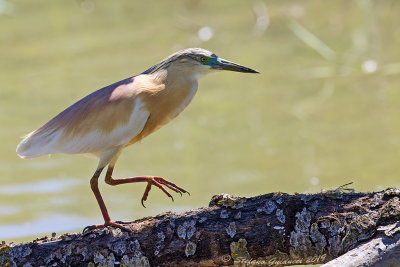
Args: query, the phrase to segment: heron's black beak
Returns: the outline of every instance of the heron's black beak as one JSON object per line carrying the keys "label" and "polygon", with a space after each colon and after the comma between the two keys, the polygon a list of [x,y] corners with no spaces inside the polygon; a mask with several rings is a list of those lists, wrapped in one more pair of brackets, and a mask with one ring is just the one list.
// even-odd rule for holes
{"label": "heron's black beak", "polygon": [[221,70],[225,70],[238,72],[251,73],[259,73],[259,72],[250,68],[231,62],[223,59],[217,58],[215,62],[211,64],[211,67],[215,69]]}

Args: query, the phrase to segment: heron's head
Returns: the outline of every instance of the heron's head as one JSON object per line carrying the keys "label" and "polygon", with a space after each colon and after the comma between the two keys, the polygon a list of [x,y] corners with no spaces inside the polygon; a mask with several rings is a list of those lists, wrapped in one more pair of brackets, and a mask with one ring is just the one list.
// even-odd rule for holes
{"label": "heron's head", "polygon": [[260,73],[257,71],[252,69],[220,58],[213,53],[207,50],[200,48],[191,48],[179,51],[173,54],[145,72],[150,73],[158,70],[161,68],[170,68],[176,71],[180,71],[193,74],[195,78],[203,76],[203,75],[211,72],[224,70],[248,73]]}

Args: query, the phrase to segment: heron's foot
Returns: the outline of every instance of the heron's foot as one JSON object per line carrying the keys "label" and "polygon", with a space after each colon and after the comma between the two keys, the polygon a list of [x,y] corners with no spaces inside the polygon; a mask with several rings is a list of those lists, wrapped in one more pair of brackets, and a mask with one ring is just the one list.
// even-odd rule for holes
{"label": "heron's foot", "polygon": [[124,226],[119,223],[118,223],[111,221],[110,222],[106,222],[103,224],[94,225],[90,226],[86,226],[83,230],[82,232],[84,235],[89,233],[94,230],[97,229],[105,227],[110,226],[114,227],[119,228],[122,230],[129,231],[131,231],[128,227]]}
{"label": "heron's foot", "polygon": [[154,177],[150,176],[146,178],[148,183],[147,185],[144,193],[142,197],[141,202],[142,206],[145,207],[144,203],[147,199],[150,190],[152,185],[154,185],[161,189],[164,193],[174,201],[173,197],[172,196],[164,187],[164,186],[181,195],[182,197],[182,193],[188,193],[190,196],[190,193],[184,189],[169,181],[161,177]]}

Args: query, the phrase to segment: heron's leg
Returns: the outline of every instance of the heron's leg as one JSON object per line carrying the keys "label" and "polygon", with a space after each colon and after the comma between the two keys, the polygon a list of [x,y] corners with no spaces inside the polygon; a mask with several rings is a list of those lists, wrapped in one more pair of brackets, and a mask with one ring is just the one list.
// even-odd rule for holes
{"label": "heron's leg", "polygon": [[98,186],[98,179],[103,169],[102,167],[101,169],[97,169],[90,181],[91,188],[95,196],[103,216],[104,220],[104,224],[102,224],[90,226],[85,227],[83,231],[84,232],[88,230],[99,228],[106,226],[114,226],[125,230],[129,230],[129,229],[121,225],[111,221],[111,220],[106,207],[103,199],[100,193]]}
{"label": "heron's leg", "polygon": [[110,165],[109,166],[105,177],[105,181],[107,184],[115,186],[116,185],[128,183],[143,182],[147,182],[146,188],[141,200],[141,204],[145,207],[143,202],[146,201],[150,190],[152,185],[154,185],[161,189],[165,194],[173,200],[172,196],[164,187],[164,186],[182,195],[182,193],[188,193],[190,196],[189,192],[173,183],[160,177],[148,176],[142,176],[123,178],[118,179],[112,178],[112,174],[114,166]]}
{"label": "heron's leg", "polygon": [[105,222],[105,224],[106,224],[112,221],[111,220],[106,207],[103,199],[99,190],[98,185],[98,179],[103,169],[98,169],[93,176],[90,181],[91,188],[95,196],[101,211]]}

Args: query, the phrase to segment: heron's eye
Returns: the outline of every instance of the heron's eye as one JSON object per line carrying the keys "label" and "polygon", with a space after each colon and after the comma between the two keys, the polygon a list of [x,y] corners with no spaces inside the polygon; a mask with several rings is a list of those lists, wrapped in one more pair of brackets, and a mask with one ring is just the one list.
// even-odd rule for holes
{"label": "heron's eye", "polygon": [[207,57],[203,56],[202,56],[198,59],[202,62],[205,62],[209,59]]}

